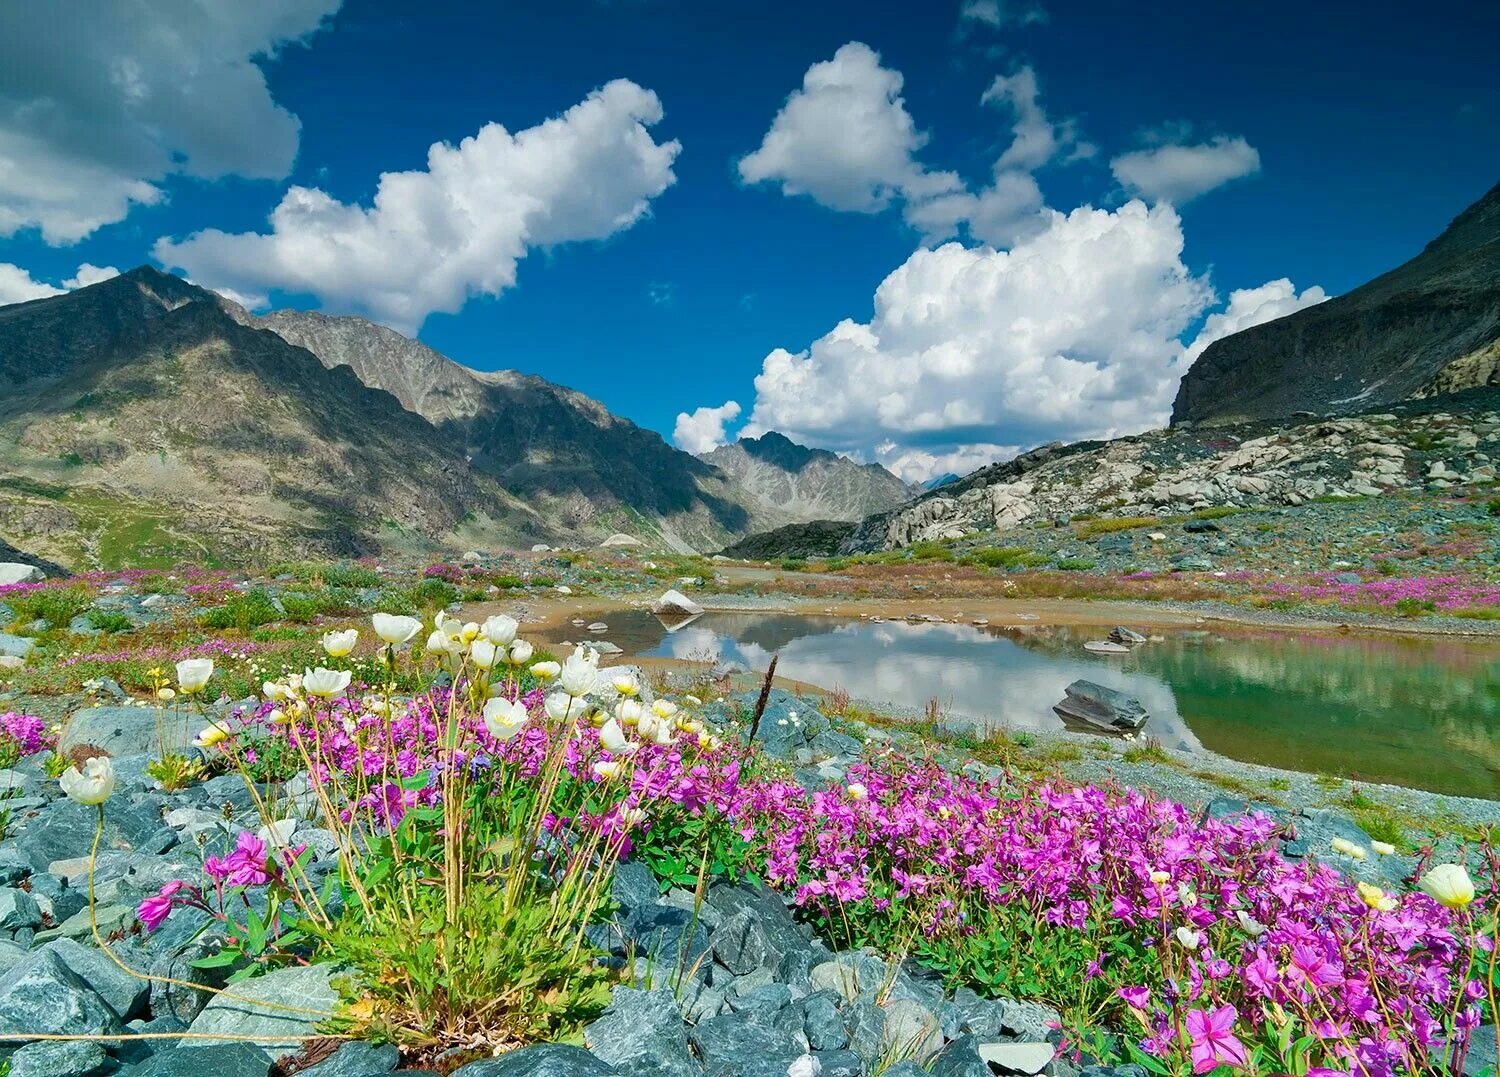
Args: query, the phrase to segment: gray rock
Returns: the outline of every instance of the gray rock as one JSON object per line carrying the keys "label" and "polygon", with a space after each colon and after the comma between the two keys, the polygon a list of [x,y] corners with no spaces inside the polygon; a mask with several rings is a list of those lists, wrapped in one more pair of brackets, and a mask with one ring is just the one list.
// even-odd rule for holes
{"label": "gray rock", "polygon": [[[787,985],[779,983],[768,983],[743,992],[739,991],[739,982],[729,992],[727,1002],[732,1012],[744,1015],[751,1020],[763,1024],[771,1025],[776,1023],[777,1015],[792,1002],[791,990]],[[795,1022],[795,1034],[801,1034],[803,1023],[799,1013]]]}
{"label": "gray rock", "polygon": [[1002,998],[998,1003],[1002,1031],[1023,1040],[1041,1041],[1060,1028],[1062,1021],[1061,1015],[1053,1008],[1034,1002]]}
{"label": "gray rock", "polygon": [[652,905],[638,910],[629,917],[624,925],[626,936],[634,942],[637,954],[650,960],[658,970],[678,970],[686,972],[694,969],[709,950],[708,936],[701,923],[695,923],[691,912],[662,905]]}
{"label": "gray rock", "polygon": [[[36,818],[28,819],[25,828],[15,839],[15,846],[28,860],[35,871],[47,871],[55,860],[80,860],[80,873],[92,845],[97,822],[95,809],[63,799],[52,802]],[[100,844],[101,851],[132,849],[147,841],[161,828],[160,802],[132,804],[111,802]]]}
{"label": "gray rock", "polygon": [[[191,1024],[190,1031],[195,1034],[228,1034],[252,1037],[276,1061],[301,1049],[301,1040],[286,1037],[305,1037],[313,1034],[316,1025],[332,1012],[336,999],[330,980],[334,973],[333,966],[325,965],[283,968],[260,977],[238,982],[229,990],[235,995],[217,994]],[[196,1051],[196,1041],[185,1041],[178,1051]],[[299,1013],[282,1007],[314,1012]]]}
{"label": "gray rock", "polygon": [[1066,722],[1080,723],[1085,726],[1131,731],[1139,729],[1150,717],[1140,700],[1103,685],[1084,679],[1074,681],[1065,688],[1065,698],[1052,708]]}
{"label": "gray rock", "polygon": [[659,889],[651,870],[642,862],[630,861],[617,865],[611,884],[611,895],[615,901],[629,911],[656,904],[659,896]]}
{"label": "gray rock", "polygon": [[1469,1047],[1463,1071],[1463,1077],[1478,1077],[1483,1073],[1496,1073],[1500,1060],[1497,1055],[1496,1027],[1492,1022],[1475,1028],[1470,1035]]}
{"label": "gray rock", "polygon": [[54,1033],[97,1036],[120,1033],[123,1026],[114,1010],[56,954],[48,949],[34,953],[0,979],[0,1034],[19,1036],[35,1033]]}
{"label": "gray rock", "polygon": [[913,1061],[907,1060],[885,1068],[881,1071],[882,1077],[928,1077],[927,1071]]}
{"label": "gray rock", "polygon": [[942,1047],[942,1037],[937,1016],[920,1003],[906,999],[889,1002],[884,1008],[886,1017],[883,1035],[883,1050],[893,1056],[904,1056],[923,1063]]}
{"label": "gray rock", "polygon": [[804,1032],[813,1051],[841,1050],[849,1044],[849,1031],[838,1005],[839,996],[829,991],[818,991],[802,1001]]}
{"label": "gray rock", "polygon": [[614,992],[611,1004],[604,1014],[584,1030],[585,1042],[597,1057],[627,1073],[668,1077],[694,1077],[699,1071],[690,1055],[678,1004],[671,990],[663,989],[648,991],[620,988]]}
{"label": "gray rock", "polygon": [[973,1036],[965,1035],[950,1042],[935,1056],[928,1070],[929,1077],[991,1077],[989,1066],[978,1054],[978,1044]]}
{"label": "gray rock", "polygon": [[13,1055],[10,1061],[9,1077],[98,1077],[111,1071],[115,1067],[100,1044],[86,1041],[38,1041],[24,1046]]}
{"label": "gray rock", "polygon": [[170,710],[160,716],[155,707],[102,706],[78,710],[65,725],[59,739],[60,749],[65,752],[81,744],[94,744],[119,757],[142,755],[160,756],[163,739],[167,750],[180,752],[189,748],[203,721],[185,712],[174,715]]}
{"label": "gray rock", "polygon": [[884,961],[872,955],[855,952],[839,954],[835,959],[821,963],[810,971],[810,981],[814,989],[834,991],[846,999],[852,1000],[865,996],[872,996],[887,979],[887,969]]}
{"label": "gray rock", "polygon": [[83,944],[70,939],[58,939],[48,943],[45,948],[61,959],[66,966],[106,1002],[122,1020],[131,1020],[143,1008],[150,986],[147,980],[134,976],[122,969],[97,947]]}
{"label": "gray rock", "polygon": [[[212,948],[195,942],[182,953],[171,952],[159,954],[150,967],[151,981],[149,991],[150,1010],[153,1014],[170,1016],[188,1026],[203,1011],[212,996],[211,992],[185,985],[189,983],[203,983],[213,977],[212,971],[194,968],[192,962],[210,955]],[[183,915],[184,909],[174,913],[173,919]]]}
{"label": "gray rock", "polygon": [[299,1071],[300,1077],[370,1077],[394,1071],[400,1062],[400,1052],[392,1045],[378,1046],[357,1041],[344,1044],[332,1056],[304,1070]]}
{"label": "gray rock", "polygon": [[29,893],[19,889],[6,887],[0,889],[0,930],[13,933],[22,928],[35,928],[40,926],[42,922],[41,911],[37,903]]}
{"label": "gray rock", "polygon": [[793,923],[782,908],[771,910],[744,906],[721,922],[709,939],[717,960],[731,971],[742,975],[763,967],[779,971],[790,954],[808,949],[807,941],[797,932]]}
{"label": "gray rock", "polygon": [[[89,910],[85,908],[54,928],[37,932],[33,941],[38,945],[57,939],[82,939],[92,937],[93,933]],[[105,936],[133,922],[135,918],[135,910],[132,906],[110,904],[95,907],[93,919],[97,924],[100,934]]]}
{"label": "gray rock", "polygon": [[799,1046],[792,1037],[779,1031],[753,1022],[743,1015],[726,1014],[702,1022],[689,1031],[688,1038],[695,1052],[709,1072],[714,1072],[716,1067],[756,1055],[775,1057],[789,1056],[794,1057],[800,1053]]}
{"label": "gray rock", "polygon": [[867,1061],[874,1062],[880,1055],[884,1038],[885,1011],[868,1001],[860,1000],[847,1010],[849,1021],[849,1048]]}
{"label": "gray rock", "polygon": [[558,1044],[543,1044],[520,1049],[499,1057],[473,1062],[453,1072],[452,1077],[613,1077],[620,1072],[587,1051],[574,1046]]}
{"label": "gray rock", "polygon": [[22,851],[13,844],[7,843],[0,847],[0,883],[8,885],[23,879],[32,873],[31,862]]}
{"label": "gray rock", "polygon": [[0,655],[14,657],[25,658],[30,655],[37,645],[34,639],[0,631]]}
{"label": "gray rock", "polygon": [[266,1053],[255,1046],[243,1041],[194,1047],[190,1049],[185,1046],[159,1052],[146,1062],[128,1072],[128,1077],[229,1077],[268,1077],[273,1062]]}
{"label": "gray rock", "polygon": [[42,569],[34,565],[22,562],[2,562],[0,566],[0,586],[7,586],[22,583],[42,582],[46,577]]}

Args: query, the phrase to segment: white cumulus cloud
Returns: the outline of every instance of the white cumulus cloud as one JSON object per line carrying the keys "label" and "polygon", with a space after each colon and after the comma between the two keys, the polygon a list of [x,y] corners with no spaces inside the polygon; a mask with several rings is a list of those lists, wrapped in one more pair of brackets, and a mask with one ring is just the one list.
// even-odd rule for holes
{"label": "white cumulus cloud", "polygon": [[690,413],[678,413],[674,427],[673,440],[677,447],[693,454],[706,453],[726,443],[726,424],[736,419],[741,412],[741,406],[731,399],[718,407],[700,407]]}
{"label": "white cumulus cloud", "polygon": [[68,291],[94,284],[118,275],[118,271],[114,266],[100,267],[85,263],[81,264],[73,276],[56,285],[34,279],[29,272],[18,266],[10,263],[0,263],[0,306],[60,295]]}
{"label": "white cumulus cloud", "polygon": [[[1095,148],[1079,137],[1072,121],[1054,122],[1041,105],[1037,76],[1029,66],[995,79],[980,100],[1012,117],[1011,141],[994,163],[989,184],[972,189],[956,172],[926,168],[918,156],[928,139],[905,107],[902,73],[883,66],[878,54],[861,42],[843,45],[830,60],[813,64],[772,123],[759,148],[739,161],[739,174],[746,183],[775,182],[787,196],[806,195],[827,208],[873,214],[899,203],[905,220],[931,245],[961,234],[994,246],[1007,246],[1045,227],[1044,200],[1032,173],[1056,159],[1075,160],[1093,155]],[[998,6],[981,4],[964,18],[987,22],[1009,18]]]}
{"label": "white cumulus cloud", "polygon": [[1202,328],[1185,350],[1183,368],[1191,365],[1213,342],[1246,329],[1321,303],[1330,298],[1322,287],[1313,285],[1298,294],[1295,286],[1288,278],[1279,278],[1255,288],[1233,290],[1225,310],[1209,315]]}
{"label": "white cumulus cloud", "polygon": [[1219,136],[1207,142],[1195,144],[1168,143],[1126,153],[1111,159],[1110,166],[1116,180],[1129,192],[1152,201],[1167,201],[1179,206],[1231,181],[1260,171],[1259,152],[1242,137]]}
{"label": "white cumulus cloud", "polygon": [[231,175],[279,180],[289,172],[297,151],[301,124],[272,98],[258,61],[315,32],[338,8],[340,0],[257,0],[251,4],[186,0],[60,0],[56,3],[0,3],[0,237],[37,227],[48,244],[68,244],[126,216],[132,204],[155,204],[165,197],[160,182],[172,173],[209,179]]}
{"label": "white cumulus cloud", "polygon": [[204,287],[230,290],[260,307],[271,290],[315,294],[325,309],[362,312],[401,331],[414,332],[433,311],[456,312],[474,295],[497,295],[515,283],[518,262],[532,249],[606,238],[633,225],[649,212],[650,202],[676,181],[672,166],[681,144],[654,141],[648,129],[663,118],[662,104],[654,93],[624,79],[612,81],[557,117],[516,133],[492,122],[456,146],[437,142],[429,150],[426,170],[383,173],[370,207],[341,202],[319,189],[293,186],[271,214],[269,233],[198,232],[181,241],[161,238],[153,251],[164,264],[181,268]]}
{"label": "white cumulus cloud", "polygon": [[1179,217],[1169,205],[1152,208],[1134,200],[1112,212],[1083,206],[1069,214],[1047,211],[1045,228],[1006,251],[952,244],[917,251],[878,286],[870,322],[843,321],[803,351],[775,350],[764,359],[746,437],[775,429],[795,440],[877,459],[912,480],[1006,456],[1017,446],[1138,431],[1166,421],[1181,368],[1181,335],[1214,301],[1213,289],[1182,262],[1183,237]]}
{"label": "white cumulus cloud", "polygon": [[1012,169],[1036,170],[1065,150],[1075,159],[1093,156],[1097,149],[1091,144],[1080,140],[1072,122],[1053,123],[1041,105],[1038,82],[1034,69],[1024,65],[1009,76],[998,76],[981,96],[982,103],[1008,108],[1016,117],[1012,130],[1014,139],[995,164],[996,172]]}
{"label": "white cumulus cloud", "polygon": [[877,52],[857,40],[840,47],[831,60],[815,63],[806,71],[801,88],[792,92],[774,119],[759,148],[738,161],[739,176],[747,183],[776,182],[788,196],[807,195],[830,209],[868,213],[879,212],[909,190],[957,185],[955,176],[928,177],[914,155],[928,141],[904,106],[902,73],[883,67]]}

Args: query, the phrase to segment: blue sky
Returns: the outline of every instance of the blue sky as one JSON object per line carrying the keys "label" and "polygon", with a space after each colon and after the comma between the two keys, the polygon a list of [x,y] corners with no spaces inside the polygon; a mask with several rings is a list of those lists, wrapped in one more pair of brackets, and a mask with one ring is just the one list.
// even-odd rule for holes
{"label": "blue sky", "polygon": [[[671,438],[681,413],[737,402],[728,431],[772,429],[892,466],[911,478],[969,467],[1045,439],[1123,432],[1160,422],[1205,322],[1224,332],[1342,292],[1407,258],[1500,178],[1500,82],[1492,65],[1500,8],[1440,1],[1377,12],[1365,3],[1288,12],[1227,5],[997,2],[726,5],[650,0],[473,5],[276,0],[257,12],[166,0],[53,32],[55,13],[0,12],[0,264],[0,296],[17,299],[80,279],[79,265],[126,268],[149,260],[257,300],[375,315],[474,368],[515,367],[577,388]],[[367,229],[343,226],[372,203],[382,173],[424,169],[433,143],[456,144],[494,123],[515,134],[562,115],[617,78],[630,82],[548,145],[509,146],[466,164],[478,195],[457,220],[443,213],[444,184]],[[267,244],[268,217],[294,185],[323,192],[328,201]],[[982,226],[940,197],[980,198],[1001,171],[1011,195],[1003,219]],[[799,113],[787,101],[817,64],[842,97]],[[681,426],[679,443],[704,448],[719,436],[718,411]],[[867,132],[817,126],[862,102],[873,108]],[[882,155],[867,151],[906,117],[909,140]],[[1014,146],[1027,115],[1048,146]],[[166,53],[150,25],[155,17],[175,35]],[[507,168],[529,173],[524,184],[492,175]],[[204,57],[191,79],[171,66]],[[194,243],[205,228],[227,238]]]}

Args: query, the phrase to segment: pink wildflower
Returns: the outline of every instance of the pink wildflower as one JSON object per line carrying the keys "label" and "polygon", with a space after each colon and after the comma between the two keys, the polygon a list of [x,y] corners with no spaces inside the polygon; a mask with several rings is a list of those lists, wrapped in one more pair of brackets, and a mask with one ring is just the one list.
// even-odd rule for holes
{"label": "pink wildflower", "polygon": [[1186,1027],[1191,1040],[1191,1056],[1195,1074],[1207,1073],[1221,1064],[1243,1067],[1248,1058],[1245,1046],[1232,1034],[1238,1015],[1236,1009],[1229,1004],[1210,1011],[1194,1010],[1186,1015]]}

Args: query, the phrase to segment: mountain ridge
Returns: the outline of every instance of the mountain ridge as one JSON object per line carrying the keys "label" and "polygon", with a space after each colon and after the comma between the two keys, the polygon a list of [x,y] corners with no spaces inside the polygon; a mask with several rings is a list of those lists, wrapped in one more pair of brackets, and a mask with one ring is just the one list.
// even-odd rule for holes
{"label": "mountain ridge", "polygon": [[216,294],[146,267],[64,295],[0,308],[0,440],[5,446],[0,521],[8,538],[65,561],[107,563],[124,559],[132,543],[143,558],[172,553],[213,561],[289,555],[365,556],[395,546],[436,550],[456,544],[465,527],[516,542],[556,539],[558,532],[525,505],[439,445],[436,429],[385,391],[369,388],[348,370],[330,370],[308,351],[230,317]]}
{"label": "mountain ridge", "polygon": [[1225,422],[1272,418],[1302,411],[1324,414],[1348,414],[1373,406],[1500,383],[1500,184],[1496,184],[1412,259],[1341,296],[1214,341],[1183,376],[1173,407],[1171,422]]}
{"label": "mountain ridge", "polygon": [[742,492],[759,531],[818,521],[852,522],[907,502],[915,490],[879,464],[861,464],[830,451],[803,446],[772,430],[756,438],[742,439],[701,454],[701,458],[726,473]]}

